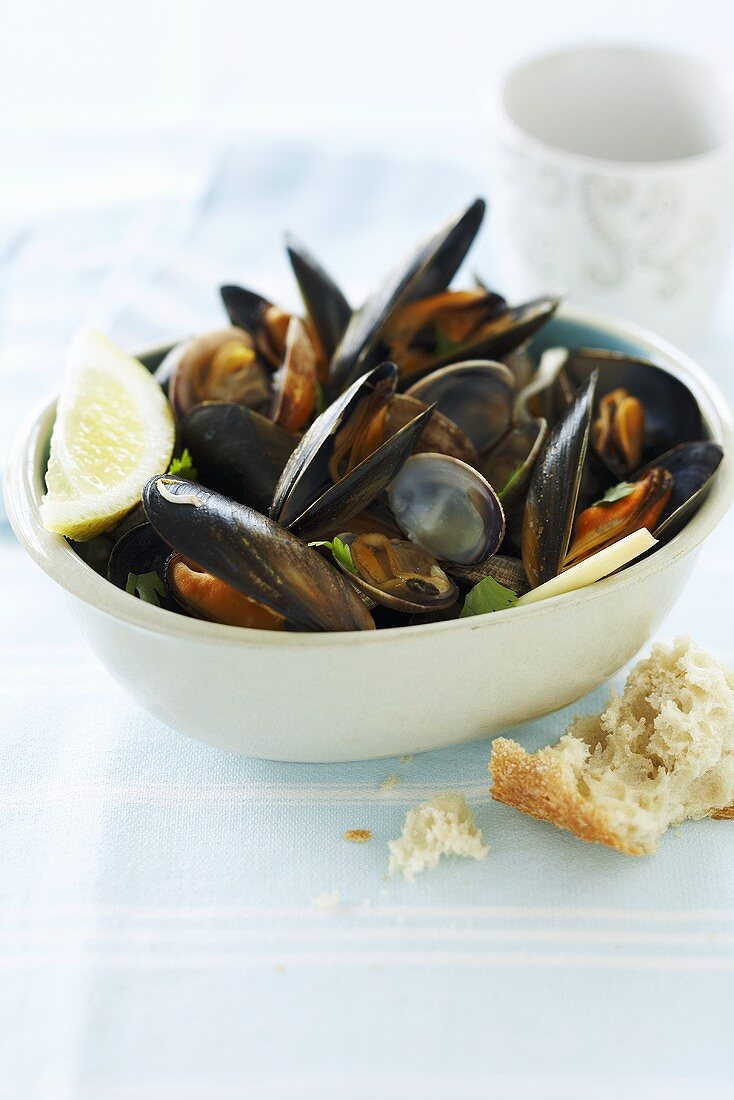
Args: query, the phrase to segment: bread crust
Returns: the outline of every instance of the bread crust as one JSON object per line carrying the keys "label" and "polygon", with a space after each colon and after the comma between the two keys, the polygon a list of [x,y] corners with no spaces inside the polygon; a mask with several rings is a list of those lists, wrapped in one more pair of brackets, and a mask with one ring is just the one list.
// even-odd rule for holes
{"label": "bread crust", "polygon": [[517,743],[507,738],[498,738],[493,741],[489,768],[493,781],[491,793],[494,800],[501,802],[572,833],[581,839],[611,847],[625,854],[638,856],[650,853],[653,849],[630,844],[627,838],[615,831],[604,813],[594,806],[569,784],[560,761],[549,754],[529,754]]}
{"label": "bread crust", "polygon": [[714,811],[711,815],[712,818],[717,819],[734,819],[734,804],[717,811]]}

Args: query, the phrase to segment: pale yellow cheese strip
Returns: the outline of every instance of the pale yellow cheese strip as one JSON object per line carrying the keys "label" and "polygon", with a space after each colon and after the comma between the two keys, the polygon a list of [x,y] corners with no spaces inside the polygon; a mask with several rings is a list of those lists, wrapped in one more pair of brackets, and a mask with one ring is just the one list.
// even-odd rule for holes
{"label": "pale yellow cheese strip", "polygon": [[641,529],[616,542],[527,593],[518,599],[516,606],[529,604],[585,587],[611,574],[656,545],[657,541],[647,529]]}

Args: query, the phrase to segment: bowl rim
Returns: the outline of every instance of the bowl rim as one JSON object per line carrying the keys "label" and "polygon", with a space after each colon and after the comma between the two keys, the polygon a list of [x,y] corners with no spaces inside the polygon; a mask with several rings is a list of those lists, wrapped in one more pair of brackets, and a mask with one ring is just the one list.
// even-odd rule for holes
{"label": "bowl rim", "polygon": [[[87,565],[60,535],[43,529],[38,506],[40,501],[38,466],[45,454],[49,428],[58,397],[45,398],[22,423],[9,453],[4,488],[6,512],[17,538],[34,562],[68,593],[97,610],[145,632],[196,642],[244,646],[273,646],[277,648],[386,644],[419,636],[450,635],[455,631],[500,629],[512,615],[512,622],[553,614],[555,610],[597,600],[641,581],[694,551],[720,522],[734,499],[734,464],[729,456],[734,452],[734,416],[718,385],[689,356],[637,325],[606,314],[567,305],[558,310],[558,318],[620,337],[686,382],[699,402],[716,441],[724,447],[725,456],[711,490],[697,513],[669,543],[617,574],[577,591],[488,615],[431,623],[369,631],[319,633],[266,631],[218,624],[182,616],[146,603],[117,588]],[[140,356],[151,356],[163,349],[156,347],[137,352]]]}

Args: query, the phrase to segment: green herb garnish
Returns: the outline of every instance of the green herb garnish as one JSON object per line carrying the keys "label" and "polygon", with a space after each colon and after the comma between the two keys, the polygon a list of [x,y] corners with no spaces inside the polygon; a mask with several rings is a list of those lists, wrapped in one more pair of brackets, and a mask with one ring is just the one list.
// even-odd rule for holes
{"label": "green herb garnish", "polygon": [[525,464],[524,462],[520,462],[516,468],[511,473],[504,486],[497,494],[501,501],[509,491],[519,479],[523,472]]}
{"label": "green herb garnish", "polygon": [[503,586],[492,576],[488,576],[476,584],[467,594],[464,605],[460,615],[461,618],[484,614],[507,609],[513,606],[517,602],[518,596],[510,589]]}
{"label": "green herb garnish", "polygon": [[594,507],[600,505],[611,504],[623,499],[636,490],[636,484],[623,481],[609,488],[601,499],[594,502]]}
{"label": "green herb garnish", "polygon": [[138,575],[131,572],[128,576],[125,588],[127,593],[155,606],[160,606],[161,599],[165,596],[165,586],[157,572],[152,571]]}
{"label": "green herb garnish", "polygon": [[196,481],[198,477],[198,473],[193,463],[192,456],[186,447],[180,456],[173,458],[168,469],[168,473],[191,481]]}
{"label": "green herb garnish", "polygon": [[309,543],[311,547],[327,547],[332,553],[334,559],[350,572],[356,574],[357,570],[354,564],[351,553],[350,547],[338,537],[336,537],[332,540],[322,540]]}

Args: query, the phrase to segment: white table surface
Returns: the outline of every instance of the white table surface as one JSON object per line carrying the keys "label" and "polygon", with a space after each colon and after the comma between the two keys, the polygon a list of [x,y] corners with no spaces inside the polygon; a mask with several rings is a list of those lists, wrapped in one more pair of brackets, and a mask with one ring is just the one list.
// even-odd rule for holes
{"label": "white table surface", "polygon": [[[90,654],[73,626],[63,595],[30,564],[5,528],[0,534],[0,972],[0,1097],[163,1100],[422,1096],[545,1100],[730,1097],[734,1088],[734,824],[706,821],[674,829],[653,859],[635,860],[586,844],[489,801],[487,786],[488,742],[399,761],[333,766],[292,766],[247,760],[183,740],[136,708]],[[365,271],[376,276],[425,226],[475,192],[482,180],[453,168],[328,159],[287,148],[227,160],[193,204],[144,204],[32,226],[7,246],[3,268],[3,363],[7,423],[59,374],[60,350],[75,320],[95,319],[128,346],[209,324],[217,318],[216,283],[237,277],[278,297],[287,295],[287,272],[275,243],[286,219],[362,294]],[[466,792],[492,850],[484,863],[447,863],[411,884],[385,880],[388,839],[398,835],[406,808],[448,785]],[[696,572],[660,636],[689,633],[717,656],[734,662],[731,628],[734,520],[729,518],[705,545]],[[710,332],[693,351],[732,397],[733,296],[728,290]],[[562,713],[520,731],[533,748],[557,738],[569,716]],[[337,914],[320,911],[310,899],[336,888],[345,902]],[[374,841],[359,847],[342,841],[345,828],[370,827]],[[362,197],[359,217],[341,201],[359,183]],[[379,783],[394,771],[400,785],[382,792]],[[603,703],[601,690],[578,706],[590,709]],[[484,244],[479,265],[493,263]],[[40,301],[46,325],[36,326]]]}

